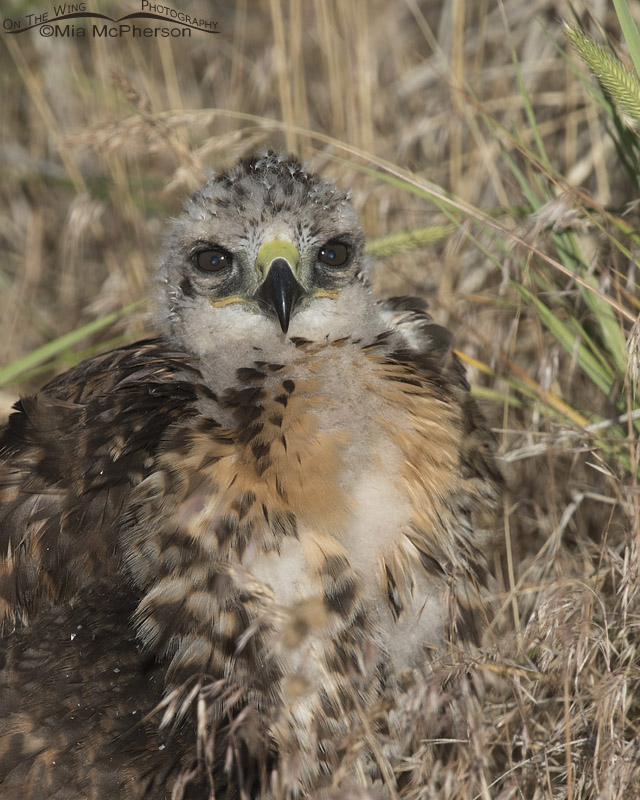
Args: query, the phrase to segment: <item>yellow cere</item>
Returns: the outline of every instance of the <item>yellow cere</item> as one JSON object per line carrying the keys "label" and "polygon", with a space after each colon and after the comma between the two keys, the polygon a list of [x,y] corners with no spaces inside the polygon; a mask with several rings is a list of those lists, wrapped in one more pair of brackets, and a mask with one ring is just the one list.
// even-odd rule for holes
{"label": "yellow cere", "polygon": [[256,266],[260,275],[265,275],[268,269],[275,259],[282,258],[287,261],[294,273],[299,273],[300,257],[297,249],[292,242],[284,240],[275,240],[264,243],[259,250],[256,259]]}

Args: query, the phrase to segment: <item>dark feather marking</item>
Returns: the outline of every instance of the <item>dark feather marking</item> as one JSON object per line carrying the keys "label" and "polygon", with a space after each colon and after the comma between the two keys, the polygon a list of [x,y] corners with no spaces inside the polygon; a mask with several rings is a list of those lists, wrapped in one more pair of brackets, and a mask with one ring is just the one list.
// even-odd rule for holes
{"label": "dark feather marking", "polygon": [[312,344],[311,340],[306,339],[303,337],[290,337],[290,341],[298,348],[303,348],[308,345]]}
{"label": "dark feather marking", "polygon": [[397,620],[401,614],[404,608],[397,587],[395,579],[389,567],[385,563],[386,583],[387,595],[394,618]]}
{"label": "dark feather marking", "polygon": [[200,417],[197,422],[197,428],[200,432],[212,434],[217,433],[217,429],[221,428],[221,424],[217,421],[211,418],[205,417]]}
{"label": "dark feather marking", "polygon": [[349,562],[343,555],[329,555],[325,557],[322,569],[321,574],[329,576],[335,580],[337,580],[344,571],[349,568]]}
{"label": "dark feather marking", "polygon": [[182,292],[186,297],[192,298],[194,295],[193,287],[191,282],[186,275],[181,281],[179,285]]}
{"label": "dark feather marking", "polygon": [[425,300],[421,298],[413,296],[396,296],[387,299],[381,304],[383,308],[390,310],[416,311],[424,314],[427,308],[427,304]]}
{"label": "dark feather marking", "polygon": [[264,422],[259,420],[254,422],[248,427],[239,433],[238,437],[238,441],[244,444],[248,444],[250,442],[257,436],[261,434],[264,428]]}
{"label": "dark feather marking", "polygon": [[297,539],[298,535],[296,515],[291,512],[276,512],[271,514],[270,521],[270,527],[273,533],[277,536],[291,536]]}
{"label": "dark feather marking", "polygon": [[347,616],[351,613],[356,596],[356,584],[352,576],[350,575],[333,581],[324,589],[324,602],[331,611]]}
{"label": "dark feather marking", "polygon": [[199,386],[199,390],[203,397],[209,400],[217,401],[217,394],[211,389],[205,385]]}
{"label": "dark feather marking", "polygon": [[232,507],[238,514],[240,520],[242,520],[256,501],[256,495],[252,492],[246,492],[234,500]]}
{"label": "dark feather marking", "polygon": [[387,375],[385,376],[388,380],[413,386],[420,387],[422,386],[422,382],[420,380],[404,376],[396,375]]}
{"label": "dark feather marking", "polygon": [[268,458],[263,456],[259,460],[254,461],[254,470],[260,478],[272,464],[272,460]]}
{"label": "dark feather marking", "polygon": [[237,517],[226,514],[222,518],[216,527],[215,531],[219,544],[222,546],[228,543],[231,538],[238,532],[238,521]]}
{"label": "dark feather marking", "polygon": [[445,571],[438,561],[438,560],[424,552],[423,550],[419,550],[420,560],[427,573],[440,577],[445,576]]}
{"label": "dark feather marking", "polygon": [[378,341],[373,341],[361,346],[361,350],[366,352],[371,350],[380,349],[382,344]]}
{"label": "dark feather marking", "polygon": [[285,368],[285,364],[277,364],[271,363],[264,361],[254,361],[254,366],[259,369],[267,369],[271,372],[277,372]]}
{"label": "dark feather marking", "polygon": [[186,427],[182,427],[175,432],[171,437],[171,448],[182,456],[187,456],[192,448],[193,429]]}
{"label": "dark feather marking", "polygon": [[211,453],[204,456],[200,462],[199,467],[200,469],[204,469],[211,466],[219,461],[221,457],[215,454]]}
{"label": "dark feather marking", "polygon": [[271,441],[255,442],[251,447],[252,452],[255,458],[259,461],[264,458],[268,455],[271,447]]}
{"label": "dark feather marking", "polygon": [[236,372],[237,378],[242,382],[249,382],[262,381],[266,376],[266,374],[258,369],[251,367],[244,367],[242,368],[238,368]]}
{"label": "dark feather marking", "polygon": [[276,479],[275,483],[276,487],[276,490],[278,494],[284,502],[288,502],[288,497],[282,485],[279,475],[276,475]]}
{"label": "dark feather marking", "polygon": [[262,400],[266,394],[265,390],[261,387],[246,387],[238,389],[228,389],[222,399],[222,404],[228,408],[243,408],[258,406],[258,401]]}

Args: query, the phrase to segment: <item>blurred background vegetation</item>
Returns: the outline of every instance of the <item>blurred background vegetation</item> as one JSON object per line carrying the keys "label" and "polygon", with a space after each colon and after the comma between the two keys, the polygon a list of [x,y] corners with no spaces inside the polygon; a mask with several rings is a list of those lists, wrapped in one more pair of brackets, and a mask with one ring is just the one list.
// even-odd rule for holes
{"label": "blurred background vegetation", "polygon": [[[148,277],[161,250],[166,221],[204,177],[261,148],[292,150],[351,192],[371,242],[377,292],[421,295],[437,321],[451,328],[482,407],[496,432],[509,489],[493,555],[498,610],[485,649],[463,668],[473,690],[448,699],[459,742],[442,734],[407,784],[406,796],[473,797],[634,798],[640,796],[640,593],[638,589],[638,352],[638,219],[640,99],[629,24],[640,7],[600,0],[501,0],[178,0],[164,4],[217,23],[217,36],[193,31],[190,39],[43,37],[38,30],[0,37],[2,108],[0,122],[0,419],[17,398],[92,352],[148,333]],[[138,0],[87,0],[86,8],[117,18],[141,9]],[[45,3],[3,0],[2,17],[15,19],[50,9]],[[599,45],[617,72],[611,84],[586,53]]]}

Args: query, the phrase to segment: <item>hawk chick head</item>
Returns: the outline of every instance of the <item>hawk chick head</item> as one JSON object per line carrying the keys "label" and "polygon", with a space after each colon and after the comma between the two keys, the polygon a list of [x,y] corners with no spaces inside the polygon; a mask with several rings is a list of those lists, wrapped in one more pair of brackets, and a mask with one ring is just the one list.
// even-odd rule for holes
{"label": "hawk chick head", "polygon": [[174,222],[160,274],[163,297],[161,307],[171,335],[190,351],[202,358],[218,349],[221,341],[251,340],[262,345],[271,341],[283,343],[286,334],[309,336],[318,339],[348,334],[373,311],[373,301],[365,281],[364,236],[359,220],[345,193],[327,181],[305,171],[295,158],[268,153],[242,162],[229,171],[211,179],[189,199],[182,215]]}

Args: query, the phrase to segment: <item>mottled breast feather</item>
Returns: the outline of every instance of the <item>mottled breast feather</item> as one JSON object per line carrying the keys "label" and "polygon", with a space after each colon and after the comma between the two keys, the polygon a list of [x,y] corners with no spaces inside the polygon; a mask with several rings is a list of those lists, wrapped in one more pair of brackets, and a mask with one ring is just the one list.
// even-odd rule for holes
{"label": "mottled breast feather", "polygon": [[[299,765],[282,789],[314,780],[339,732],[357,724],[361,702],[371,702],[393,683],[392,673],[423,660],[425,647],[436,647],[446,639],[478,641],[487,618],[487,576],[480,531],[473,517],[497,500],[502,480],[493,459],[494,441],[468,390],[463,368],[451,349],[449,334],[419,310],[404,311],[390,330],[370,341],[340,339],[322,343],[296,339],[296,353],[287,365],[265,361],[257,345],[253,363],[237,371],[237,386],[218,394],[218,408],[232,414],[237,426],[224,427],[211,417],[172,427],[152,472],[133,491],[123,543],[129,571],[143,594],[133,619],[142,642],[168,664],[167,678],[173,690],[171,707],[178,717],[192,708],[194,676],[212,676],[222,683],[208,697],[207,716],[222,719],[230,715],[228,696],[259,717],[263,732],[254,742],[257,752],[272,738],[284,752],[298,754]],[[346,358],[349,372],[367,393],[354,415],[343,424],[339,404],[326,388],[327,379]],[[399,507],[392,518],[395,528],[374,533],[360,519],[385,514],[384,505],[372,512],[362,502],[377,502],[360,485],[375,481],[377,473],[400,488],[389,499]],[[357,462],[358,475],[348,473],[350,460],[358,448],[365,457]],[[411,335],[400,338],[393,329],[411,325]],[[371,422],[378,432],[366,442]],[[383,461],[398,465],[385,474]]]}
{"label": "mottled breast feather", "polygon": [[[203,386],[195,363],[160,340],[143,342],[100,356],[69,372],[17,406],[1,441],[0,529],[4,631],[19,627],[6,641],[5,721],[0,730],[0,770],[6,771],[6,788],[77,786],[81,761],[75,742],[81,737],[96,766],[86,777],[98,797],[156,796],[153,787],[183,781],[193,793],[219,761],[220,749],[203,761],[195,755],[211,745],[212,725],[224,747],[245,748],[244,768],[256,781],[274,742],[290,759],[279,778],[282,791],[310,783],[345,759],[337,743],[349,728],[360,724],[361,711],[393,687],[396,662],[416,663],[441,625],[444,638],[475,637],[484,613],[485,567],[473,521],[475,511],[494,503],[502,482],[493,459],[494,442],[468,391],[462,367],[451,350],[449,334],[404,300],[387,303],[389,330],[369,341],[345,338],[319,344],[299,338],[292,343],[296,354],[287,366],[257,357],[236,373],[237,384],[216,394]],[[363,546],[363,502],[376,502],[361,484],[373,480],[386,458],[397,465],[384,481],[397,484],[394,530],[383,530]],[[340,363],[363,384],[368,397],[349,419],[324,384]],[[155,706],[179,731],[162,761],[156,748],[165,747]],[[108,779],[104,774],[119,741],[128,741],[130,756]],[[102,701],[115,718],[100,735],[90,725]],[[52,695],[38,699],[37,685],[42,668],[47,672]],[[38,632],[39,655],[29,653],[29,634]],[[216,410],[237,424],[225,427],[216,418]],[[51,769],[56,757],[69,769]],[[357,769],[375,767],[366,757]],[[129,780],[140,794],[126,794]]]}

